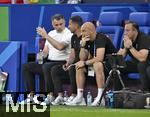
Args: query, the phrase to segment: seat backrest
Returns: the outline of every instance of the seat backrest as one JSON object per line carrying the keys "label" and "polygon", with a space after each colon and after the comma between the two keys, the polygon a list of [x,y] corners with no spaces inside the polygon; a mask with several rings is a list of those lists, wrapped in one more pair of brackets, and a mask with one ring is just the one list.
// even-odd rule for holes
{"label": "seat backrest", "polygon": [[122,35],[123,31],[122,25],[123,19],[122,13],[120,12],[104,12],[100,13],[100,15],[98,21],[99,21],[101,25],[97,27],[97,32],[100,32],[106,34],[111,37],[112,40],[114,45],[115,45],[115,47],[119,49]]}
{"label": "seat backrest", "polygon": [[98,20],[98,22],[99,20],[102,25],[103,26],[121,26],[122,24],[123,16],[121,12],[104,12],[100,13],[100,15]]}
{"label": "seat backrest", "polygon": [[92,22],[94,20],[93,15],[91,12],[72,12],[71,17],[74,16],[80,16],[84,22]]}
{"label": "seat backrest", "polygon": [[130,12],[129,19],[130,20],[136,22],[139,26],[140,27],[140,31],[141,31],[147,34],[150,34],[150,27],[149,29],[150,23],[150,13],[146,12],[132,12],[131,14]]}
{"label": "seat backrest", "polygon": [[140,31],[145,33],[146,34],[150,34],[150,28],[146,26],[142,26],[144,27],[140,27]]}
{"label": "seat backrest", "polygon": [[24,86],[22,74],[22,65],[27,62],[27,52],[28,46],[27,42],[19,41],[10,41],[8,42],[0,42],[0,54],[1,52],[0,57],[0,65],[4,70],[4,71],[8,72],[9,76],[8,80],[7,81],[6,90],[10,91],[19,92],[21,91],[22,93]]}

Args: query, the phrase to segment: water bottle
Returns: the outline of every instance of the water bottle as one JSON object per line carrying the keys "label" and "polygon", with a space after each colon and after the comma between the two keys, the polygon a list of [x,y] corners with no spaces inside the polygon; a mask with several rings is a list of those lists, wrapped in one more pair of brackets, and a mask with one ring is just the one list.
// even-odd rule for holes
{"label": "water bottle", "polygon": [[106,101],[106,107],[109,108],[110,106],[109,93],[107,90],[105,99]]}
{"label": "water bottle", "polygon": [[91,106],[92,102],[92,97],[91,92],[88,92],[87,97],[87,106]]}
{"label": "water bottle", "polygon": [[150,97],[147,97],[146,100],[146,105],[144,106],[146,109],[150,109]]}
{"label": "water bottle", "polygon": [[5,104],[6,102],[6,94],[4,93],[2,93],[2,104]]}
{"label": "water bottle", "polygon": [[0,75],[0,93],[3,89],[3,80]]}
{"label": "water bottle", "polygon": [[40,48],[40,52],[37,54],[37,58],[38,64],[43,64],[43,60],[44,54],[43,56],[43,52]]}
{"label": "water bottle", "polygon": [[68,96],[67,91],[64,91],[64,102],[66,102],[68,100]]}
{"label": "water bottle", "polygon": [[0,76],[0,92],[4,92],[5,85],[6,81],[5,76],[4,78],[1,74]]}
{"label": "water bottle", "polygon": [[109,99],[109,107],[112,108],[113,108],[114,104],[113,93],[112,91],[109,91],[108,95]]}

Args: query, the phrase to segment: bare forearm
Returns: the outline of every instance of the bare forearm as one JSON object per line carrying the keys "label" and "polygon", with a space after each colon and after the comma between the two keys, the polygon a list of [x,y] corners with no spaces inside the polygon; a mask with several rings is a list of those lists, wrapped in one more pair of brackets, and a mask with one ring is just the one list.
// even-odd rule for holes
{"label": "bare forearm", "polygon": [[45,58],[48,56],[48,53],[43,52],[44,59]]}
{"label": "bare forearm", "polygon": [[84,61],[88,59],[88,52],[83,48],[81,48],[80,51],[80,55],[79,56],[80,60]]}
{"label": "bare forearm", "polygon": [[122,48],[124,49],[120,49],[117,54],[120,55],[122,55],[124,58],[126,56],[127,50],[126,48]]}
{"label": "bare forearm", "polygon": [[47,34],[46,30],[43,28],[39,27],[35,30],[37,30],[37,33],[47,40],[53,47],[59,50],[61,50],[65,48],[65,45],[62,43],[57,42],[57,41]]}
{"label": "bare forearm", "polygon": [[69,65],[73,63],[75,59],[76,58],[69,57],[69,60],[68,58],[67,62]]}
{"label": "bare forearm", "polygon": [[45,45],[43,51],[44,58],[46,58],[48,56],[48,52],[49,52],[48,46]]}
{"label": "bare forearm", "polygon": [[61,43],[60,43],[52,38],[48,35],[45,37],[51,45],[55,48],[59,50],[63,50],[65,47],[65,45]]}
{"label": "bare forearm", "polygon": [[147,56],[145,56],[140,52],[138,51],[133,47],[130,49],[129,50],[131,53],[137,60],[142,61],[146,61]]}
{"label": "bare forearm", "polygon": [[88,60],[85,62],[87,66],[88,65],[92,65],[97,62],[102,62],[102,60],[101,60],[96,57],[94,58],[93,58],[89,60]]}

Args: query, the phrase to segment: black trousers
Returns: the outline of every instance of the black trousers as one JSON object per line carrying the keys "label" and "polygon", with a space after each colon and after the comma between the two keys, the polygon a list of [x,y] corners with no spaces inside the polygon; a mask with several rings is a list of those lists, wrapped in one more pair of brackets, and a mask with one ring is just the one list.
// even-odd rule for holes
{"label": "black trousers", "polygon": [[150,64],[146,69],[147,74],[148,78],[148,79],[149,89],[150,87]]}
{"label": "black trousers", "polygon": [[69,67],[71,68],[67,71],[64,71],[62,67],[62,65],[58,65],[54,66],[51,70],[52,79],[54,84],[55,89],[59,94],[59,92],[63,92],[62,83],[62,77],[65,77],[70,78],[70,82],[72,90],[72,93],[77,94],[76,78],[76,71],[75,66]]}
{"label": "black trousers", "polygon": [[25,81],[25,85],[27,93],[28,92],[35,91],[35,79],[34,79],[36,74],[39,75],[40,75],[40,92],[54,92],[54,87],[51,75],[51,69],[56,65],[60,65],[65,63],[65,61],[49,61],[47,62],[46,62],[43,64],[42,65],[35,62],[30,62],[23,65],[23,74]]}
{"label": "black trousers", "polygon": [[[126,62],[127,66],[125,69],[120,69],[120,70],[122,77],[123,79],[123,77],[127,77],[127,74],[130,73],[139,73],[140,75],[140,79],[142,87],[141,91],[142,90],[147,91],[149,90],[148,77],[146,71],[146,67],[147,69],[148,63],[146,62],[142,62],[132,61],[128,61]],[[121,86],[120,88],[120,84],[119,79],[116,79],[115,84],[115,90],[120,90]]]}

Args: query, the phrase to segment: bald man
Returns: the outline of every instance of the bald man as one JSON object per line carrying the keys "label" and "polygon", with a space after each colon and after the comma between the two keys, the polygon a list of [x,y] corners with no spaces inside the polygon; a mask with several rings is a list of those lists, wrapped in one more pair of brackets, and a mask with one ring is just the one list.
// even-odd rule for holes
{"label": "bald man", "polygon": [[[86,76],[87,70],[87,66],[93,66],[95,73],[96,77],[96,81],[98,89],[98,91],[97,96],[92,104],[92,106],[99,106],[99,103],[101,95],[103,91],[103,88],[105,84],[105,77],[104,72],[103,61],[105,60],[106,54],[111,54],[116,52],[116,50],[110,39],[105,36],[104,34],[98,33],[97,33],[94,25],[90,22],[87,22],[82,25],[81,30],[82,37],[80,55],[80,61],[76,63],[76,73],[77,91],[77,95],[75,99],[69,104],[72,105],[86,105],[84,97],[83,98],[84,87]],[[104,99],[103,99],[101,104],[105,105],[104,104]]]}

